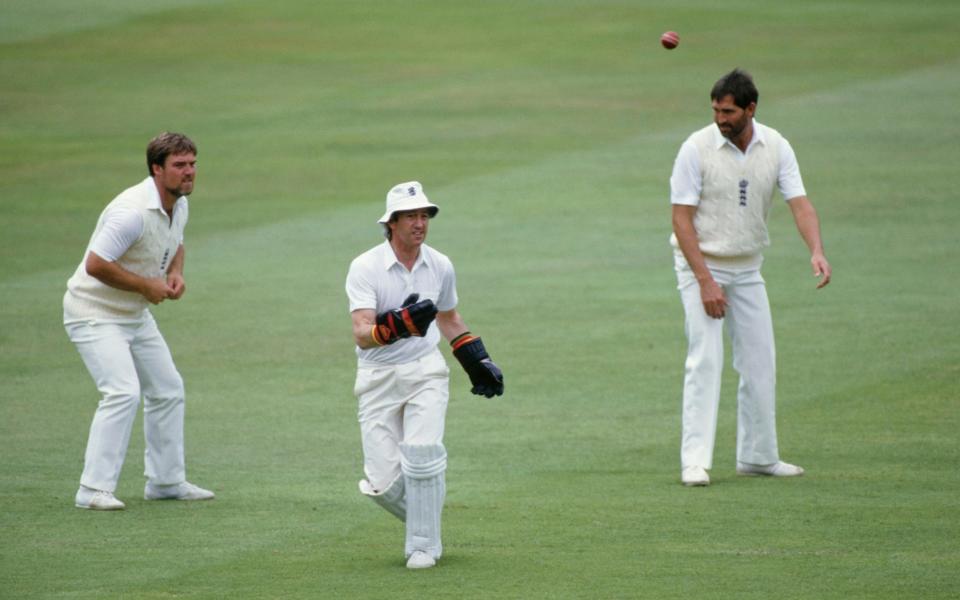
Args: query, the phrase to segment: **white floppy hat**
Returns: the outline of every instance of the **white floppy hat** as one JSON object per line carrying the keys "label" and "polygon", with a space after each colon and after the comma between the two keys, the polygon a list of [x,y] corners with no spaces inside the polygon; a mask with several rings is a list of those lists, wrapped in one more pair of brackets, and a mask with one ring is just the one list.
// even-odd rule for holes
{"label": "white floppy hat", "polygon": [[386,225],[395,212],[413,210],[425,208],[429,209],[431,218],[439,212],[439,207],[429,201],[422,188],[421,184],[415,180],[395,185],[386,195],[386,211],[378,222]]}

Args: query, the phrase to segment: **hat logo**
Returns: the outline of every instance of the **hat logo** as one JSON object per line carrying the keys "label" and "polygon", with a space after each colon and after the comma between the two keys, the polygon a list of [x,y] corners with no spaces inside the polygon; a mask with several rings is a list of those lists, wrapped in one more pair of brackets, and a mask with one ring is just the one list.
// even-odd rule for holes
{"label": "hat logo", "polygon": [[411,186],[411,187],[408,188],[408,192],[409,196],[416,196],[416,188]]}

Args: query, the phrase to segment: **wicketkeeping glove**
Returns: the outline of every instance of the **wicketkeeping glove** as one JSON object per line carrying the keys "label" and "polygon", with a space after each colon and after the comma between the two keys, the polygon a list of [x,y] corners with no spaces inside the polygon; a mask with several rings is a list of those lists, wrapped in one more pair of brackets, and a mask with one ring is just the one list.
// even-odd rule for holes
{"label": "wicketkeeping glove", "polygon": [[454,355],[461,364],[471,380],[472,386],[471,393],[489,398],[502,395],[504,390],[503,375],[501,371],[486,352],[483,342],[479,337],[473,337],[468,331],[451,341]]}
{"label": "wicketkeeping glove", "polygon": [[373,340],[380,345],[392,344],[400,339],[412,336],[424,336],[437,313],[437,308],[431,299],[419,301],[419,294],[413,293],[406,298],[401,307],[380,313],[376,318],[376,323],[372,329]]}

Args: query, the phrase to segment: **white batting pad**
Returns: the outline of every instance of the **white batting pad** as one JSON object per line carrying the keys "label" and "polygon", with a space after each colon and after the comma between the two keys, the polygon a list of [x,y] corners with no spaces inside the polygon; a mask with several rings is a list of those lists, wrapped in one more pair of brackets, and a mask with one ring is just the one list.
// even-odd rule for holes
{"label": "white batting pad", "polygon": [[369,497],[377,504],[402,521],[406,519],[405,485],[403,475],[399,475],[384,491],[376,491],[366,479],[360,481],[359,486],[360,492]]}
{"label": "white batting pad", "polygon": [[408,557],[415,551],[424,551],[435,559],[439,559],[442,553],[441,534],[441,514],[445,496],[445,475],[447,456],[444,445],[418,445],[400,444],[402,456],[401,465],[406,487],[406,503],[407,507],[405,552]]}

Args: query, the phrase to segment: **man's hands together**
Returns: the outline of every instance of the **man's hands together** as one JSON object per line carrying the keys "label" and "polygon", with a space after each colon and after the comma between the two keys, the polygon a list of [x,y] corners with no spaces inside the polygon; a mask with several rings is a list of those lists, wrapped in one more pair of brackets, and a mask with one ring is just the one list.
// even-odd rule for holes
{"label": "man's hands together", "polygon": [[394,343],[399,340],[413,336],[424,336],[437,313],[437,308],[431,299],[419,301],[419,294],[413,293],[406,298],[401,307],[383,312],[377,315],[375,324],[372,329],[373,340],[379,345],[386,345]]}

